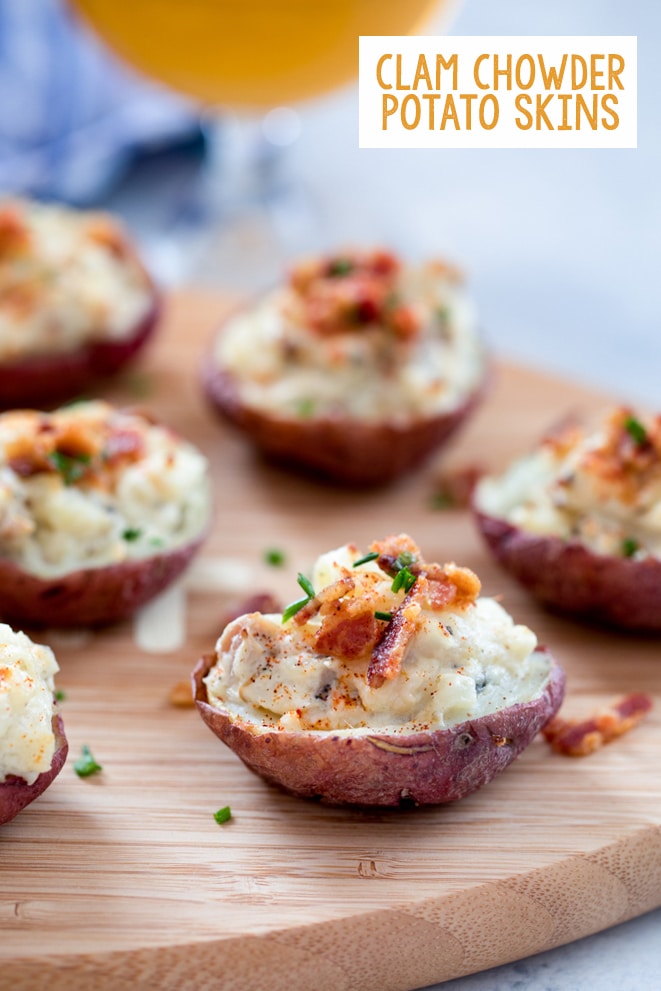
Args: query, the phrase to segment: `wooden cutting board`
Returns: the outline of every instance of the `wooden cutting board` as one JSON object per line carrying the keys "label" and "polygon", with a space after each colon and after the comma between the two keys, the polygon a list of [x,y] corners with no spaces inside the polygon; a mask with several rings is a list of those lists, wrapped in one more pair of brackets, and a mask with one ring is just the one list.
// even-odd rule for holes
{"label": "wooden cutting board", "polygon": [[[71,757],[52,789],[0,832],[0,988],[15,991],[290,991],[406,991],[519,958],[608,927],[661,904],[661,809],[658,765],[661,742],[661,651],[658,641],[592,630],[544,613],[489,560],[465,512],[431,509],[437,463],[383,492],[355,493],[333,490],[267,466],[207,411],[196,386],[200,355],[227,303],[215,297],[184,294],[170,300],[163,331],[136,371],[108,393],[111,398],[145,405],[200,445],[212,461],[216,496],[216,523],[188,592],[187,646],[169,653],[147,653],[138,648],[131,623],[98,634],[41,634],[57,651]],[[555,756],[540,738],[501,778],[456,806],[371,812],[327,808],[279,794],[251,774],[205,727],[195,710],[171,706],[169,690],[188,676],[199,654],[212,648],[227,607],[253,589],[274,589],[286,602],[297,596],[296,571],[307,569],[319,552],[353,539],[358,545],[402,529],[414,535],[429,559],[455,560],[479,572],[486,594],[499,594],[515,618],[532,626],[569,672],[566,714],[585,714],[625,693],[644,690],[656,697],[656,710],[632,733],[586,759]],[[476,462],[495,468],[524,448],[567,409],[595,407],[602,399],[557,378],[502,364],[487,402],[445,460],[456,466]],[[77,779],[72,763],[87,743],[104,770],[95,778]],[[276,570],[262,561],[270,547],[284,549],[287,565]],[[220,827],[211,814],[229,803],[234,818]],[[204,587],[204,567],[213,571],[213,587]]]}

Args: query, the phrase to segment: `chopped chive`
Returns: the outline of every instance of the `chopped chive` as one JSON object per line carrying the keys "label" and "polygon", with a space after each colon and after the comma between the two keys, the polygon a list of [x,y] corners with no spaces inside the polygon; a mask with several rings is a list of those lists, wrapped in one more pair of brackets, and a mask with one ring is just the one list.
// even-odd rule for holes
{"label": "chopped chive", "polygon": [[396,593],[402,589],[407,593],[411,590],[417,579],[416,576],[411,573],[408,567],[404,566],[397,573],[392,583],[391,590]]}
{"label": "chopped chive", "polygon": [[314,414],[315,408],[315,401],[311,398],[303,398],[298,401],[296,405],[296,412],[299,417],[304,418],[309,418]]}
{"label": "chopped chive", "polygon": [[55,690],[54,697],[57,702],[65,701],[66,697],[66,693],[62,690]]}
{"label": "chopped chive", "polygon": [[217,810],[213,815],[214,820],[218,824],[222,824],[230,820],[232,817],[230,806],[226,806]]}
{"label": "chopped chive", "polygon": [[96,762],[88,745],[83,745],[82,750],[82,756],[75,761],[74,766],[74,770],[79,777],[87,777],[99,772],[102,770],[102,766]]}
{"label": "chopped chive", "polygon": [[375,618],[382,620],[389,623],[392,619],[392,613],[388,612],[376,611],[374,613]]}
{"label": "chopped chive", "polygon": [[70,486],[81,478],[86,472],[87,467],[90,463],[91,459],[90,455],[83,453],[71,456],[56,450],[49,454],[47,460],[61,476],[66,486]]}
{"label": "chopped chive", "polygon": [[307,596],[306,598],[298,600],[287,606],[282,615],[282,623],[286,622],[302,609],[311,599]]}
{"label": "chopped chive", "polygon": [[142,530],[139,528],[128,528],[123,531],[122,536],[125,541],[130,542],[136,541],[140,538],[142,534]]}
{"label": "chopped chive", "polygon": [[331,260],[328,266],[328,275],[334,277],[341,277],[350,274],[354,268],[354,264],[351,259],[344,257],[338,257],[332,260]]}
{"label": "chopped chive", "polygon": [[647,441],[647,432],[643,424],[633,416],[628,416],[624,423],[624,427],[625,429],[636,443],[640,446],[644,445]]}
{"label": "chopped chive", "polygon": [[286,561],[286,555],[281,549],[275,548],[269,548],[264,553],[264,560],[267,565],[274,567],[280,567],[284,565]]}
{"label": "chopped chive", "polygon": [[623,556],[629,558],[633,557],[639,548],[638,542],[633,538],[624,538],[622,542],[621,548]]}
{"label": "chopped chive", "polygon": [[352,568],[356,568],[364,564],[375,560],[379,558],[380,554],[375,551],[367,554],[353,562]]}
{"label": "chopped chive", "polygon": [[415,555],[408,551],[402,551],[394,561],[394,567],[399,571],[416,562],[417,559]]}
{"label": "chopped chive", "polygon": [[306,576],[299,572],[297,576],[297,581],[299,585],[310,599],[315,596],[315,591],[310,580]]}
{"label": "chopped chive", "polygon": [[445,326],[449,323],[450,315],[450,310],[448,306],[441,305],[436,308],[435,313],[437,321],[442,325]]}
{"label": "chopped chive", "polygon": [[433,494],[430,500],[430,508],[433,510],[442,510],[456,507],[456,504],[450,495],[446,492],[438,492]]}
{"label": "chopped chive", "polygon": [[163,538],[157,537],[152,537],[149,541],[150,545],[157,548],[163,547],[165,542]]}

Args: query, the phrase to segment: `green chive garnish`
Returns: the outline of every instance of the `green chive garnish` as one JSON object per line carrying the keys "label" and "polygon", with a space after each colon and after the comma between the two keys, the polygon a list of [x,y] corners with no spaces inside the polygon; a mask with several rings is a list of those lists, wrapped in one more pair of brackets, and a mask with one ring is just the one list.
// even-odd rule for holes
{"label": "green chive garnish", "polygon": [[309,418],[314,414],[315,408],[315,401],[310,398],[301,398],[296,405],[296,412],[299,417],[304,418]]}
{"label": "green chive garnish", "polygon": [[269,566],[276,567],[280,567],[284,565],[286,560],[285,552],[277,548],[269,548],[264,553],[264,560]]}
{"label": "green chive garnish", "polygon": [[96,762],[88,745],[83,745],[82,750],[82,756],[75,761],[74,766],[74,770],[79,777],[87,777],[99,772],[102,770],[102,766]]}
{"label": "green chive garnish", "polygon": [[292,603],[283,611],[282,618],[282,623],[286,622],[302,609],[310,600],[307,596],[306,598],[298,600]]}
{"label": "green chive garnish", "polygon": [[306,576],[299,572],[297,576],[297,581],[299,585],[310,599],[314,597],[315,593],[314,587],[310,581]]}
{"label": "green chive garnish", "polygon": [[77,481],[85,474],[91,459],[90,455],[81,453],[74,456],[68,455],[59,451],[55,450],[48,456],[47,460],[61,476],[66,486],[70,486]]}
{"label": "green chive garnish", "polygon": [[142,530],[139,528],[128,528],[123,531],[122,536],[124,540],[128,542],[132,542],[138,540],[142,534]]}
{"label": "green chive garnish", "polygon": [[341,277],[350,274],[354,268],[354,263],[348,258],[339,257],[334,259],[329,263],[328,270],[328,275],[335,277]]}
{"label": "green chive garnish", "polygon": [[394,561],[394,568],[398,571],[416,562],[416,556],[408,551],[402,551]]}
{"label": "green chive garnish", "polygon": [[374,615],[376,619],[382,620],[389,623],[392,619],[392,613],[389,612],[375,611]]}
{"label": "green chive garnish", "polygon": [[57,702],[65,701],[66,697],[66,693],[62,690],[55,690],[54,697]]}
{"label": "green chive garnish", "polygon": [[297,576],[298,583],[306,594],[306,598],[298,600],[290,604],[284,611],[282,617],[282,623],[284,623],[301,610],[315,595],[314,587],[306,576],[299,572]]}
{"label": "green chive garnish", "polygon": [[625,429],[636,443],[640,446],[644,445],[647,441],[647,432],[644,426],[634,417],[630,416],[625,420],[624,427]]}
{"label": "green chive garnish", "polygon": [[213,815],[214,820],[218,824],[222,824],[230,820],[232,817],[230,806],[226,806],[217,810]]}
{"label": "green chive garnish", "polygon": [[623,557],[630,558],[634,556],[639,547],[638,542],[633,538],[625,538],[622,542],[622,546],[621,546]]}
{"label": "green chive garnish", "polygon": [[153,537],[149,539],[149,543],[152,547],[159,548],[164,546],[165,542],[163,538],[157,537]]}
{"label": "green chive garnish", "polygon": [[364,564],[375,560],[379,558],[380,554],[375,551],[367,554],[355,561],[353,563],[352,567],[355,568],[360,566]]}
{"label": "green chive garnish", "polygon": [[405,593],[409,592],[417,580],[416,576],[411,573],[408,567],[404,566],[397,573],[392,583],[391,589],[394,593],[404,589]]}

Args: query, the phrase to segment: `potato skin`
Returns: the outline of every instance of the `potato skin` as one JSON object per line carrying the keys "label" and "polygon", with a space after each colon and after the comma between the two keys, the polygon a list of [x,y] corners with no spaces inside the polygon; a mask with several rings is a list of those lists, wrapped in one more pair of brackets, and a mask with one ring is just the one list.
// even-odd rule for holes
{"label": "potato skin", "polygon": [[41,578],[22,569],[15,562],[0,558],[0,613],[6,621],[19,625],[24,624],[34,628],[49,627],[60,628],[84,626],[102,626],[127,618],[173,582],[186,568],[206,536],[206,532],[178,549],[139,560],[131,560],[110,566],[75,570],[57,578]]}
{"label": "potato skin", "polygon": [[200,659],[192,677],[194,697],[202,718],[214,733],[233,750],[246,765],[267,782],[299,797],[314,798],[327,804],[389,807],[446,803],[463,798],[489,782],[516,758],[560,707],[564,695],[565,674],[553,659],[549,681],[538,698],[474,720],[468,720],[449,729],[405,736],[376,732],[368,736],[258,730],[234,716],[209,705],[203,679],[216,661],[211,654]]}
{"label": "potato skin", "polygon": [[56,747],[51,766],[48,771],[41,773],[32,784],[28,785],[23,779],[12,777],[0,782],[0,825],[7,823],[17,816],[22,810],[39,796],[52,782],[64,765],[68,751],[68,745],[61,717],[57,714],[53,716],[52,725],[56,743]]}
{"label": "potato skin", "polygon": [[595,553],[578,541],[566,541],[559,537],[530,534],[504,520],[486,514],[475,504],[473,508],[478,529],[499,563],[523,585],[529,593],[545,605],[566,613],[598,623],[624,629],[654,632],[661,632],[661,561],[655,558],[639,560]]}
{"label": "potato skin", "polygon": [[91,384],[116,373],[132,359],[152,335],[159,320],[161,309],[160,297],[154,288],[152,306],[136,326],[130,336],[120,341],[100,341],[88,344],[74,351],[50,355],[46,354],[0,365],[0,409],[31,406],[46,408],[87,393]]}
{"label": "potato skin", "polygon": [[340,417],[283,418],[243,404],[237,379],[229,372],[216,366],[212,358],[208,358],[202,369],[203,388],[214,410],[223,418],[238,428],[266,455],[276,461],[344,485],[365,487],[387,483],[417,467],[453,435],[483,398],[485,383],[481,384],[459,405],[448,412],[402,424],[386,421],[371,423]]}

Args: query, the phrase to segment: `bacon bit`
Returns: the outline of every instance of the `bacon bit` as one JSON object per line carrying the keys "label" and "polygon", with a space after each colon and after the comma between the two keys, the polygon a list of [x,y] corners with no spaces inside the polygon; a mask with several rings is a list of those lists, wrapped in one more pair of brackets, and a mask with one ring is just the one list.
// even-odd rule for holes
{"label": "bacon bit", "polygon": [[337,613],[330,613],[324,620],[315,638],[315,647],[318,652],[324,653],[350,661],[366,658],[371,654],[378,637],[378,624],[372,608],[359,603],[337,603],[342,606],[349,605],[362,606],[357,610],[339,609]]}
{"label": "bacon bit", "polygon": [[378,325],[392,332],[395,337],[406,342],[418,334],[423,323],[413,306],[394,304],[396,280],[401,266],[396,257],[389,252],[377,251],[369,253],[350,252],[325,258],[306,260],[293,269],[290,276],[290,286],[301,304],[304,324],[323,337],[346,333],[365,325]]}
{"label": "bacon bit", "polygon": [[406,650],[417,629],[417,620],[421,611],[421,600],[427,595],[428,589],[427,579],[421,577],[407,594],[384,630],[372,653],[366,676],[368,686],[375,688],[381,687],[385,681],[394,679],[399,673]]}
{"label": "bacon bit", "polygon": [[189,681],[180,681],[173,685],[169,693],[168,700],[172,706],[180,708],[192,708],[195,704],[191,686]]}
{"label": "bacon bit", "polygon": [[133,461],[138,460],[143,453],[144,449],[143,439],[137,430],[121,429],[113,429],[106,441],[104,448],[104,457],[107,462],[115,463],[121,460]]}
{"label": "bacon bit", "polygon": [[132,256],[133,252],[121,227],[110,217],[103,214],[96,214],[88,219],[85,225],[86,236],[91,241],[105,248],[118,259],[125,259]]}
{"label": "bacon bit", "polygon": [[616,496],[624,502],[632,505],[637,502],[642,487],[661,478],[661,415],[645,422],[645,442],[638,443],[627,428],[627,423],[635,418],[632,409],[618,406],[609,417],[606,426],[606,438],[599,447],[588,450],[581,459],[581,469],[598,479],[615,492]]}
{"label": "bacon bit", "polygon": [[391,535],[380,541],[374,541],[370,546],[370,551],[379,553],[381,559],[388,560],[392,559],[393,564],[398,556],[404,553],[410,554],[419,562],[422,556],[420,549],[408,534],[401,533],[397,535]]}
{"label": "bacon bit", "polygon": [[[0,261],[28,252],[31,245],[31,241],[29,231],[22,217],[18,205],[6,204],[0,208]],[[3,303],[5,298],[3,294]]]}
{"label": "bacon bit", "polygon": [[543,736],[555,752],[569,756],[586,756],[632,729],[652,709],[652,702],[649,696],[642,693],[633,693],[619,700],[607,709],[600,711],[585,721],[566,720],[556,716],[542,731]]}
{"label": "bacon bit", "polygon": [[330,585],[321,590],[304,606],[293,617],[295,623],[302,626],[321,610],[324,605],[337,601],[344,595],[352,591],[355,587],[355,580],[350,575],[339,579]]}
{"label": "bacon bit", "polygon": [[485,473],[484,467],[476,464],[470,464],[439,474],[435,480],[432,501],[434,508],[442,509],[449,508],[466,508],[470,505],[476,484]]}

